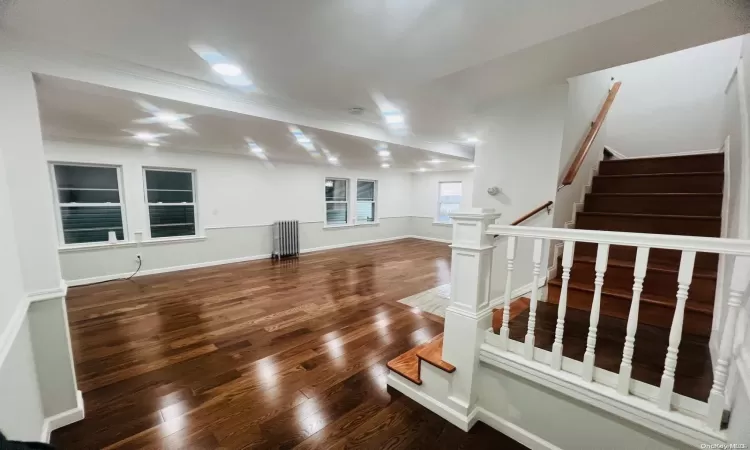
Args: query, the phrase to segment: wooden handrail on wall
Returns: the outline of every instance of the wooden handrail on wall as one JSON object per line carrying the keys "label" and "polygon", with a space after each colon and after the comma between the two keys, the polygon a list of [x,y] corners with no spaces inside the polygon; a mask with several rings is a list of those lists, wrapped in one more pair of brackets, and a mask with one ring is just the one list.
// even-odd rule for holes
{"label": "wooden handrail on wall", "polygon": [[518,225],[523,222],[545,209],[549,212],[549,207],[553,205],[553,201],[549,201],[544,204],[536,208],[512,223],[513,226]]}
{"label": "wooden handrail on wall", "polygon": [[612,86],[606,99],[579,150],[574,160],[563,179],[560,187],[570,185],[573,181],[582,165],[597,135],[601,128],[613,102],[621,86],[621,82],[619,81]]}

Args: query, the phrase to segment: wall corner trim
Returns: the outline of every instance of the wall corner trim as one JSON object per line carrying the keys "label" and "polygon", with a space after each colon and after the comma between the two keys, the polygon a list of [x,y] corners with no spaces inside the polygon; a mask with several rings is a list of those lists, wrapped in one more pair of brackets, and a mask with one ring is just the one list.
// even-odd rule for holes
{"label": "wall corner trim", "polygon": [[29,305],[30,304],[29,297],[23,297],[16,307],[9,321],[0,335],[0,366],[2,366],[14,343],[18,334],[19,333],[26,318]]}
{"label": "wall corner trim", "polygon": [[82,420],[85,418],[85,411],[82,393],[79,389],[76,393],[76,407],[45,419],[44,421],[40,439],[42,442],[49,443],[52,431]]}

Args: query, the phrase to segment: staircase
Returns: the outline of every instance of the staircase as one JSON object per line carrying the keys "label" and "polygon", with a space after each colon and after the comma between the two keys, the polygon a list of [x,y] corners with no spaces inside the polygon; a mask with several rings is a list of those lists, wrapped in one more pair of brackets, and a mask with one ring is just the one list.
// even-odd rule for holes
{"label": "staircase", "polygon": [[[722,153],[699,155],[634,159],[609,160],[600,162],[598,175],[594,177],[591,192],[585,196],[583,211],[577,214],[575,228],[580,229],[695,236],[720,237],[724,158]],[[680,251],[653,249],[649,255],[649,261],[641,298],[639,321],[669,330],[675,308]],[[693,278],[685,311],[684,332],[703,337],[710,335],[717,274],[718,259],[716,255],[699,253],[696,258]],[[632,297],[633,273],[636,249],[632,247],[612,246],[609,252],[609,260],[605,276],[601,301],[601,314],[624,319],[628,317]],[[575,250],[568,291],[568,307],[589,311],[594,291],[594,266],[597,248],[595,244],[578,243]],[[562,270],[558,270],[558,277],[549,281],[548,302],[557,303],[560,295]]]}

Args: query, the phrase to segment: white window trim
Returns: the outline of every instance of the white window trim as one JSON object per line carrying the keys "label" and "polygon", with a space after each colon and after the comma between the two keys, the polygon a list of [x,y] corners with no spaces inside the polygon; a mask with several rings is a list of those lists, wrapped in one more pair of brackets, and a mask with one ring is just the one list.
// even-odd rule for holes
{"label": "white window trim", "polygon": [[[64,161],[48,161],[48,168],[50,175],[53,200],[57,225],[58,237],[58,245],[60,249],[74,249],[78,248],[120,245],[130,243],[126,209],[126,202],[123,185],[122,166],[110,164],[98,164]],[[64,166],[106,168],[112,168],[116,169],[119,198],[119,203],[69,203],[61,204],[59,200],[59,190],[56,177],[55,168],[57,165]],[[121,211],[121,215],[123,227],[123,240],[116,243],[111,243],[107,241],[103,241],[87,243],[77,243],[69,244],[65,242],[64,229],[62,223],[62,206],[75,206],[90,207],[101,206],[119,206]]]}
{"label": "white window trim", "polygon": [[[324,228],[344,228],[353,226],[351,200],[351,194],[352,184],[350,179],[338,177],[324,177],[323,190],[323,197],[324,201],[323,208],[323,218]],[[346,191],[347,197],[345,201],[335,200],[330,201],[326,199],[325,188],[325,183],[330,180],[333,181],[344,181],[347,183],[345,193]],[[327,204],[347,204],[347,212],[346,223],[342,224],[329,224],[327,218]]]}
{"label": "white window trim", "polygon": [[[379,184],[378,180],[368,179],[356,179],[353,191],[354,191],[354,209],[353,213],[354,220],[354,224],[358,226],[376,225],[380,223],[380,212],[378,202],[379,197],[378,192]],[[356,207],[360,201],[357,196],[358,194],[358,184],[360,181],[365,182],[370,182],[374,183],[373,195],[373,199],[371,202],[374,206],[374,214],[373,221],[358,221]],[[368,200],[361,200],[364,202]]]}
{"label": "white window trim", "polygon": [[440,188],[442,184],[457,183],[461,184],[462,190],[462,202],[463,200],[463,182],[459,180],[452,181],[448,180],[438,181],[437,190],[437,207],[435,212],[435,216],[433,224],[438,225],[452,225],[452,220],[450,219],[447,221],[440,221],[440,207],[442,203],[441,200],[441,190]]}
{"label": "white window trim", "polygon": [[[145,206],[145,211],[146,229],[145,234],[146,238],[144,242],[168,242],[172,241],[201,239],[205,237],[199,223],[197,181],[196,183],[197,171],[193,169],[188,169],[165,167],[143,166],[142,169],[143,191],[143,198]],[[149,203],[148,198],[148,190],[146,174],[147,171],[177,172],[180,173],[190,173],[191,177],[193,197],[193,202],[169,203]],[[192,205],[194,217],[195,231],[195,235],[173,236],[154,238],[151,235],[150,210],[151,205],[156,206],[181,206]]]}

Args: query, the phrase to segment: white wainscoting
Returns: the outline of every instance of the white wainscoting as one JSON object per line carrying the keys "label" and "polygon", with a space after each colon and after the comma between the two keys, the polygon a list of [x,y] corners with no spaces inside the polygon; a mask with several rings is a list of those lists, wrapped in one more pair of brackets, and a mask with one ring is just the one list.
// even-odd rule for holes
{"label": "white wainscoting", "polygon": [[[67,319],[60,321],[60,309],[64,310],[66,287],[64,283],[59,288],[27,294],[18,304],[7,326],[0,337],[0,397],[14,408],[0,408],[0,428],[12,439],[48,442],[49,434],[56,429],[83,419],[84,413],[82,394],[75,387],[75,375],[72,369],[73,364]],[[67,366],[71,370],[62,370]]]}
{"label": "white wainscoting", "polygon": [[[63,277],[71,287],[128,277],[137,269],[136,255],[141,255],[143,264],[137,276],[147,275],[270,258],[272,237],[271,224],[241,226],[207,227],[205,237],[144,242],[139,245],[132,243],[123,243],[61,248],[60,258]],[[416,238],[450,244],[452,226],[433,225],[431,218],[400,217],[380,218],[380,223],[332,228],[326,228],[322,222],[300,222],[301,253],[305,253],[359,245],[378,243],[407,238]]]}

